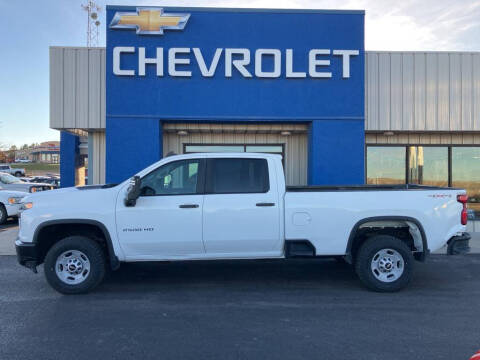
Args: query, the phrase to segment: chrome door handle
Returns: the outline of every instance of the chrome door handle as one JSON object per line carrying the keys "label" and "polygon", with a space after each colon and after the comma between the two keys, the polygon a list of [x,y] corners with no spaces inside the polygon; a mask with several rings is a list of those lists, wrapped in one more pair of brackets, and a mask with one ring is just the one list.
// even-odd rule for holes
{"label": "chrome door handle", "polygon": [[197,204],[183,204],[178,206],[180,207],[178,208],[197,208],[200,206]]}
{"label": "chrome door handle", "polygon": [[259,207],[270,207],[275,206],[275,203],[269,203],[263,202],[261,203],[257,203],[256,206]]}

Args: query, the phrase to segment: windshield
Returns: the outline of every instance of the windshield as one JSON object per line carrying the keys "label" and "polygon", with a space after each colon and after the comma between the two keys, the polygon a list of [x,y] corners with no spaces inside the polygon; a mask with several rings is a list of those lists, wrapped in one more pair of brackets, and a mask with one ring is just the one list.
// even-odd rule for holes
{"label": "windshield", "polygon": [[14,176],[6,173],[0,173],[0,182],[2,182],[4,184],[11,184],[16,183],[20,183],[23,182]]}

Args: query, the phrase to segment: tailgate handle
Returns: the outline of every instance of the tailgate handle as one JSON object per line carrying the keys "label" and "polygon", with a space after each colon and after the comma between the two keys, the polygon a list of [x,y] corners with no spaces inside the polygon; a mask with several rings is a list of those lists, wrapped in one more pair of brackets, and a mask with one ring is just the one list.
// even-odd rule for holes
{"label": "tailgate handle", "polygon": [[274,203],[260,202],[262,203],[257,203],[256,206],[259,207],[270,207],[275,206],[275,203]]}
{"label": "tailgate handle", "polygon": [[183,204],[178,206],[180,207],[178,208],[197,208],[200,206],[197,204]]}

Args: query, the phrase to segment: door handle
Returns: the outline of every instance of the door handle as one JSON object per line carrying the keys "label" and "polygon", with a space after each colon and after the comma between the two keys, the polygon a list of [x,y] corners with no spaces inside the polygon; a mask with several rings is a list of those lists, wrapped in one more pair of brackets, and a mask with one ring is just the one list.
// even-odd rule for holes
{"label": "door handle", "polygon": [[271,203],[261,202],[262,203],[257,203],[256,206],[259,207],[270,207],[275,206],[275,203]]}
{"label": "door handle", "polygon": [[178,206],[180,207],[178,208],[197,208],[200,206],[197,204],[183,204]]}

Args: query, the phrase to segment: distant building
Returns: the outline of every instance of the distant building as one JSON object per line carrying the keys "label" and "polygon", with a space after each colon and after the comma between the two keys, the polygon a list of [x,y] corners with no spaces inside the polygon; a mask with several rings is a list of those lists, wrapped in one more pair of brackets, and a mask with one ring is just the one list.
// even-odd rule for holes
{"label": "distant building", "polygon": [[58,164],[60,161],[60,141],[50,141],[46,142],[43,142],[36,146],[23,149],[15,151],[15,160],[25,160],[27,159],[33,162],[41,163]]}

